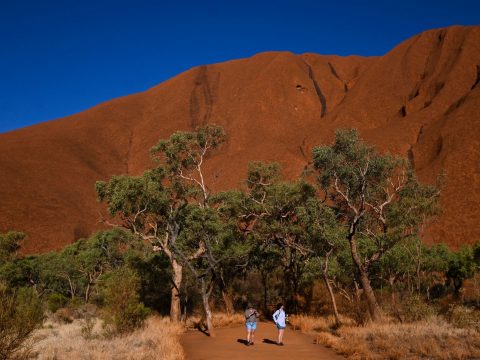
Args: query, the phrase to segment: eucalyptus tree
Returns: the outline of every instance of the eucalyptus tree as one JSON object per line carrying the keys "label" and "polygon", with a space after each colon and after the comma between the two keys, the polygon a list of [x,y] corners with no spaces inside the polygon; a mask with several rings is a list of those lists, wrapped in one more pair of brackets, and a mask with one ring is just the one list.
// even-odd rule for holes
{"label": "eucalyptus tree", "polygon": [[124,262],[123,256],[123,252],[129,245],[131,235],[119,229],[111,229],[113,230],[99,232],[95,234],[88,239],[79,244],[79,249],[75,260],[77,267],[77,271],[81,274],[83,282],[83,290],[85,302],[89,302],[92,290],[97,284],[100,277],[108,271],[114,270],[122,266]]}
{"label": "eucalyptus tree", "polygon": [[157,168],[145,172],[142,176],[115,176],[107,182],[97,182],[96,187],[99,200],[107,202],[110,215],[119,215],[123,226],[129,229],[142,240],[150,242],[154,251],[162,251],[168,258],[171,265],[172,279],[171,305],[170,314],[172,320],[179,321],[181,316],[180,295],[183,276],[183,268],[189,261],[193,261],[206,253],[205,242],[200,239],[195,245],[195,249],[186,254],[184,244],[179,244],[186,237],[180,237],[181,232],[185,229],[186,221],[193,206],[198,206],[202,209],[206,209],[210,191],[205,181],[203,166],[207,156],[225,140],[225,133],[219,126],[208,125],[193,132],[175,132],[168,140],[160,140],[158,144],[152,148],[152,153],[157,163]]}
{"label": "eucalyptus tree", "polygon": [[[338,217],[347,229],[345,238],[349,244],[352,257],[358,271],[360,280],[367,302],[370,316],[375,321],[381,317],[381,312],[371,284],[370,271],[371,266],[396,244],[406,238],[417,236],[420,228],[427,218],[434,215],[438,210],[439,191],[435,186],[423,185],[418,182],[410,165],[404,158],[380,154],[372,147],[361,141],[356,130],[342,130],[337,132],[334,144],[330,146],[318,146],[313,149],[313,166],[318,175],[318,183],[331,207],[335,210]],[[368,249],[367,253],[362,253],[359,244]]]}
{"label": "eucalyptus tree", "polygon": [[417,237],[409,237],[404,240],[399,242],[384,253],[382,257],[371,266],[371,274],[380,284],[387,283],[391,294],[391,304],[394,310],[397,306],[397,289],[401,283],[408,279],[408,281],[416,277],[420,280],[422,265],[425,252],[425,246],[421,243],[421,239]]}
{"label": "eucalyptus tree", "polygon": [[310,261],[319,265],[321,276],[327,288],[331,302],[337,327],[341,325],[337,304],[333,288],[333,279],[341,270],[338,265],[337,257],[344,248],[343,240],[344,230],[337,222],[333,211],[329,208],[312,193],[312,197],[308,199],[304,204],[297,207],[296,212],[300,222],[303,226],[304,231],[309,240],[313,256]]}
{"label": "eucalyptus tree", "polygon": [[276,254],[289,282],[288,290],[291,294],[292,310],[297,311],[297,301],[299,297],[299,286],[304,275],[306,265],[311,258],[316,257],[322,261],[322,275],[329,290],[338,323],[339,317],[328,274],[328,265],[337,247],[340,230],[333,212],[317,199],[315,187],[301,179],[290,182],[283,180],[280,174],[280,167],[276,164],[265,164],[258,161],[250,165],[247,180],[250,199],[252,204],[251,213],[256,215],[253,227],[253,234],[258,240],[261,253]]}
{"label": "eucalyptus tree", "polygon": [[[190,270],[200,284],[204,309],[207,325],[210,335],[214,337],[212,318],[208,300],[212,290],[206,278],[207,273],[212,273],[221,261],[215,257],[215,245],[218,240],[220,231],[215,211],[210,205],[210,199],[214,190],[209,186],[205,169],[205,162],[212,151],[216,149],[226,141],[226,134],[221,127],[214,125],[207,125],[192,132],[178,132],[172,135],[169,139],[161,141],[151,150],[158,162],[162,164],[166,172],[168,182],[177,188],[182,188],[182,195],[186,204],[183,218],[183,230],[179,222],[173,222],[172,232],[178,237],[182,229],[181,237],[183,244],[169,241],[179,262]],[[196,268],[199,263],[207,263],[209,266],[202,265]]]}

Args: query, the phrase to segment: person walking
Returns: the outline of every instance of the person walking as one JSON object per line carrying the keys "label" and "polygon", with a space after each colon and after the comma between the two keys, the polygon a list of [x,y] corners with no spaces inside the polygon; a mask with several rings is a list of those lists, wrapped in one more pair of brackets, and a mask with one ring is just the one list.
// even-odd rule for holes
{"label": "person walking", "polygon": [[247,331],[247,346],[252,345],[254,345],[254,336],[257,325],[256,323],[259,316],[259,314],[256,309],[255,309],[251,303],[249,303],[246,310],[245,311],[246,327]]}
{"label": "person walking", "polygon": [[283,346],[283,339],[284,331],[286,327],[286,315],[285,313],[283,303],[282,305],[281,303],[277,305],[277,309],[273,315],[273,319],[275,323],[278,330],[278,336],[277,345]]}

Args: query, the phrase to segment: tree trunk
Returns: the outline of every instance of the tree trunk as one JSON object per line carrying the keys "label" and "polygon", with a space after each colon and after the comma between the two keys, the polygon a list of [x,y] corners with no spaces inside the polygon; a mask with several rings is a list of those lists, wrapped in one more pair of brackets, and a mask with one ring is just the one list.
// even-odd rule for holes
{"label": "tree trunk", "polygon": [[395,309],[396,309],[396,301],[395,284],[395,278],[394,276],[390,276],[389,279],[390,288],[391,292],[391,298],[392,308]]}
{"label": "tree trunk", "polygon": [[227,314],[230,315],[234,313],[233,301],[231,296],[228,291],[227,286],[226,286],[223,274],[223,269],[220,269],[220,284],[222,296],[225,305],[225,309]]}
{"label": "tree trunk", "polygon": [[355,264],[360,274],[360,280],[366,299],[370,316],[373,321],[378,321],[381,317],[381,310],[378,304],[368,276],[368,273],[358,253],[357,244],[355,239],[352,235],[349,239],[352,257]]}
{"label": "tree trunk", "polygon": [[268,294],[268,290],[267,285],[268,287],[267,280],[267,275],[268,274],[262,273],[262,281],[264,290],[263,299],[263,309],[266,314],[268,311],[268,306],[267,302]]}
{"label": "tree trunk", "polygon": [[333,290],[327,275],[326,271],[323,272],[323,277],[329,293],[331,300],[334,312],[334,315],[337,327],[341,326],[341,322],[338,311],[336,301]]}
{"label": "tree trunk", "polygon": [[170,319],[176,322],[181,320],[181,307],[180,290],[182,282],[183,274],[183,267],[176,259],[172,259],[171,263],[172,267],[172,280],[173,284],[171,292],[171,298]]}
{"label": "tree trunk", "polygon": [[87,287],[85,293],[85,302],[87,303],[89,302],[90,294],[91,287],[91,283],[90,281],[87,285]]}
{"label": "tree trunk", "polygon": [[226,289],[222,289],[222,297],[225,305],[225,309],[227,314],[230,315],[234,313],[233,301],[230,295],[227,291]]}
{"label": "tree trunk", "polygon": [[367,302],[369,313],[373,321],[378,321],[381,317],[381,310],[378,304],[374,293],[370,283],[370,279],[368,277],[368,273],[364,270],[360,272],[360,281],[362,285]]}
{"label": "tree trunk", "polygon": [[209,304],[209,295],[207,291],[206,286],[205,280],[202,276],[201,281],[201,287],[202,297],[205,315],[207,326],[208,332],[210,337],[215,337],[215,334],[212,320],[212,316]]}

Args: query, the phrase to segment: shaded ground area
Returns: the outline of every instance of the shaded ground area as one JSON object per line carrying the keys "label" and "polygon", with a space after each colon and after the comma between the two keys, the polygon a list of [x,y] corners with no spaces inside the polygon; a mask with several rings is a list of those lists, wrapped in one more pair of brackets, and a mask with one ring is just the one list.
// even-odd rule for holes
{"label": "shaded ground area", "polygon": [[229,360],[242,359],[254,360],[259,359],[294,360],[305,360],[314,359],[318,360],[337,359],[344,359],[343,357],[336,355],[333,351],[322,346],[314,344],[314,338],[303,334],[298,331],[294,331],[289,328],[285,331],[284,340],[285,346],[277,346],[275,343],[277,333],[276,329],[272,323],[260,323],[257,328],[254,346],[246,346],[244,340],[246,335],[244,326],[239,326],[231,328],[217,329],[216,338],[210,338],[204,334],[198,331],[190,331],[182,336],[181,342],[185,352],[187,360],[206,360],[225,359]]}

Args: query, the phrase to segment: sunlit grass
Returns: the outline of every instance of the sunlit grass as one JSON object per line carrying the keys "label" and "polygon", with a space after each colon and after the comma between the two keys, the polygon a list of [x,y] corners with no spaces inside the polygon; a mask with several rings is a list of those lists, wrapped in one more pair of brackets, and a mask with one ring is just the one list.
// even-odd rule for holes
{"label": "sunlit grass", "polygon": [[337,330],[333,330],[334,321],[333,317],[325,318],[317,318],[305,316],[292,316],[290,321],[293,326],[305,333],[315,334],[316,342],[332,348],[338,353],[345,355],[350,359],[464,359],[480,359],[480,333],[473,329],[457,329],[440,317],[433,317],[427,320],[411,323],[398,323],[388,320],[378,323],[369,323],[364,326],[356,326],[352,320],[343,319],[344,325]]}
{"label": "sunlit grass", "polygon": [[85,324],[83,320],[76,320],[69,324],[62,324],[47,322],[43,329],[38,330],[34,334],[35,344],[33,348],[33,352],[38,360],[87,359],[120,359],[145,360],[149,359],[170,360],[184,360],[184,354],[179,339],[184,330],[184,325],[173,323],[167,318],[152,316],[147,321],[145,327],[125,336],[110,338],[103,336],[101,320],[96,320],[90,337],[85,338],[85,332],[81,333]]}

